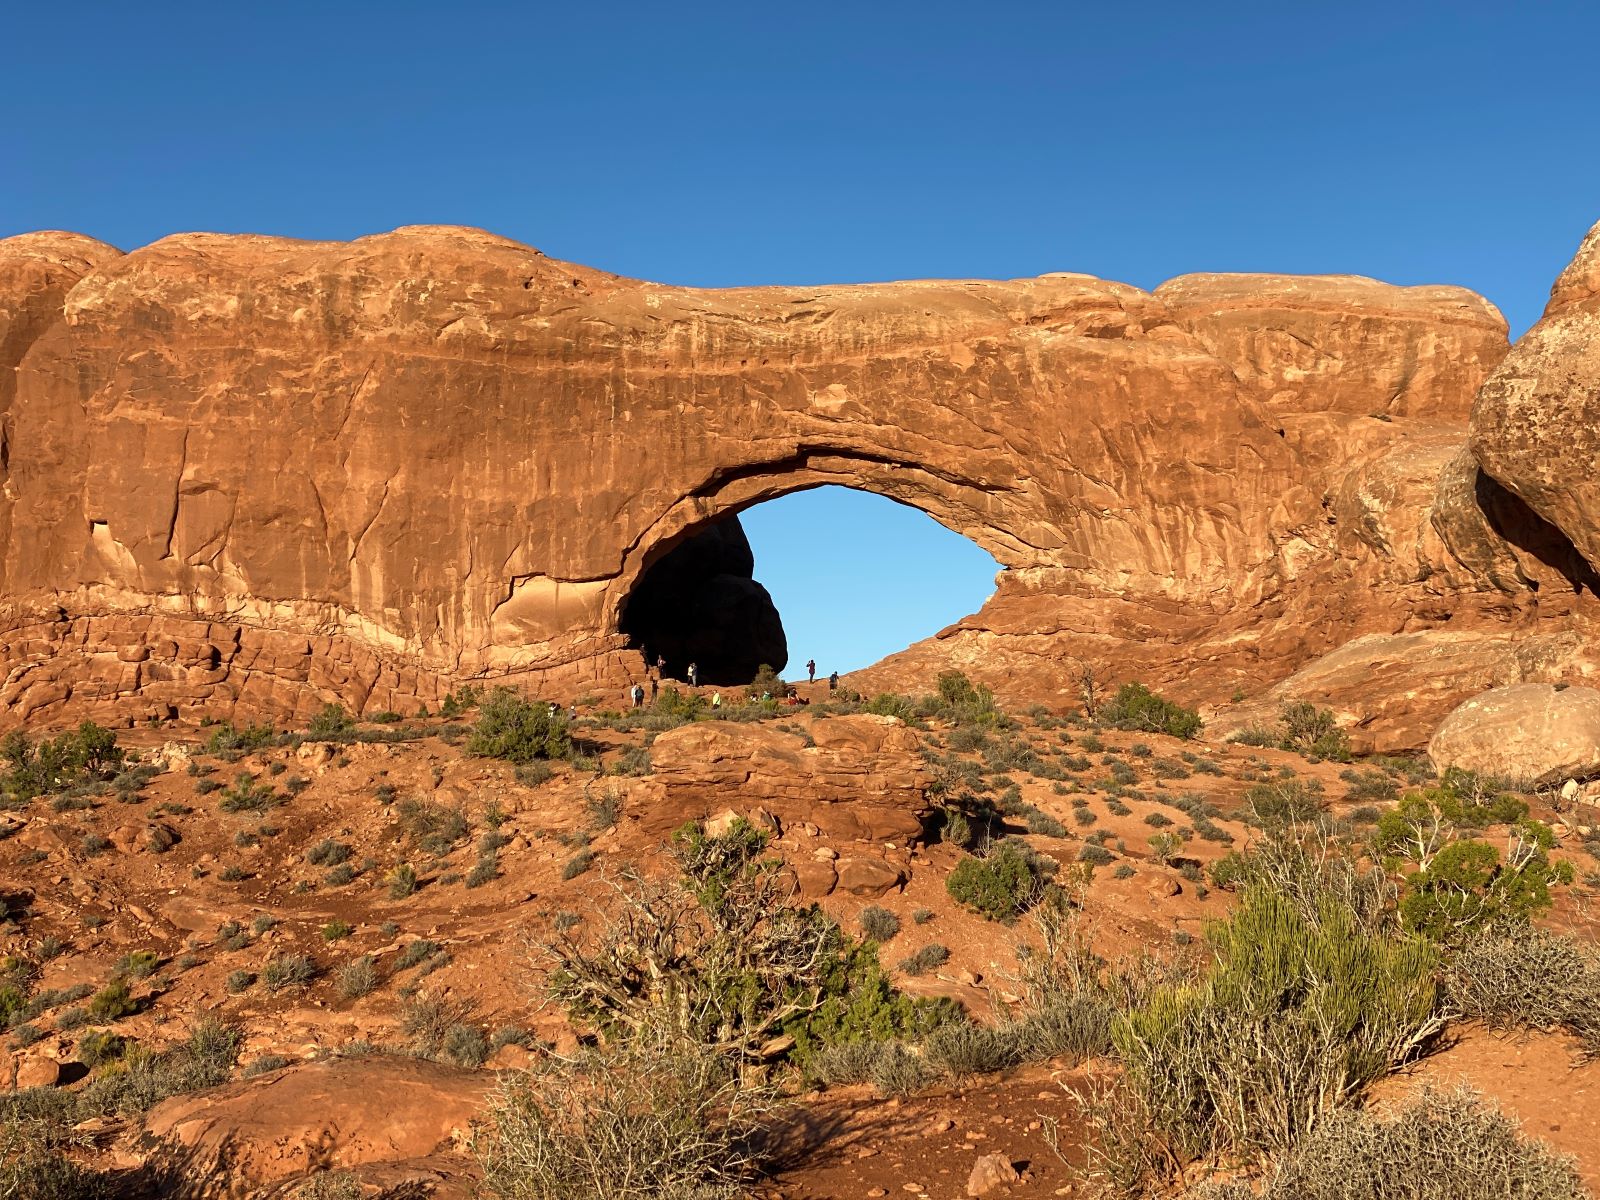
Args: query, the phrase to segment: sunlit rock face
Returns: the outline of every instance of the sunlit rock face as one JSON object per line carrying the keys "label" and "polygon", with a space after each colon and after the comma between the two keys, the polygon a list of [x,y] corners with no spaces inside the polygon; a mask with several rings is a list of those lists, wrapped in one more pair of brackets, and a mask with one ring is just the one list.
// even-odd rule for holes
{"label": "sunlit rock face", "polygon": [[[1514,544],[1459,477],[1472,397],[1506,352],[1504,320],[1485,300],[1454,287],[1402,288],[1354,277],[1186,276],[1151,292],[1079,275],[810,288],[684,289],[607,275],[475,229],[419,226],[339,244],[192,233],[124,254],[75,234],[40,234],[0,241],[0,402],[5,408],[0,573],[0,705],[9,720],[80,711],[304,714],[323,702],[406,711],[464,680],[503,680],[556,695],[619,687],[643,676],[642,641],[624,623],[666,553],[743,507],[798,488],[841,483],[910,503],[986,548],[1004,567],[995,597],[974,617],[882,667],[885,681],[955,663],[1016,697],[1065,698],[1085,662],[1204,700],[1279,680],[1356,635],[1484,625],[1507,634],[1581,616],[1580,589],[1530,585],[1562,574]],[[719,571],[709,597],[755,652],[727,665],[730,677],[778,650],[782,630],[744,571]],[[1571,515],[1502,474],[1478,438],[1475,459],[1564,539]]]}

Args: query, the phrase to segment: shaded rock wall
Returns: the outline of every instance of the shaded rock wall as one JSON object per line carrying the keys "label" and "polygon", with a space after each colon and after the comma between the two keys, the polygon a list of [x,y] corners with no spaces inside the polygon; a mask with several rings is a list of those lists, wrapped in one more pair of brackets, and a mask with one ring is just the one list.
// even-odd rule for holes
{"label": "shaded rock wall", "polygon": [[[985,610],[902,659],[907,670],[955,662],[1032,695],[1067,692],[1078,662],[1145,674],[1200,698],[1279,678],[1356,634],[1452,621],[1522,628],[1552,608],[1505,564],[1502,532],[1472,517],[1477,491],[1439,489],[1477,388],[1505,351],[1505,323],[1483,299],[1456,288],[1402,288],[1350,277],[1188,276],[1149,292],[1080,275],[813,288],[694,290],[633,281],[563,262],[478,230],[422,226],[337,244],[194,233],[122,254],[70,234],[0,240],[5,390],[0,706],[14,719],[89,707],[307,712],[325,700],[403,710],[465,678],[503,678],[553,692],[620,686],[641,673],[621,620],[641,578],[673,546],[740,508],[798,488],[838,482],[903,500],[982,545],[1006,568]],[[1465,509],[1443,535],[1433,515],[1442,495]]]}

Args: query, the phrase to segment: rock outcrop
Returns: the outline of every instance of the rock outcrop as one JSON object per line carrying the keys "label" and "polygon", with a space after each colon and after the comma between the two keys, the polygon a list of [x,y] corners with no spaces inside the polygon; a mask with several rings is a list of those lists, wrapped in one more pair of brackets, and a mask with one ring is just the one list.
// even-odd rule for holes
{"label": "rock outcrop", "polygon": [[1571,541],[1591,569],[1600,569],[1600,387],[1600,227],[1591,229],[1574,260],[1557,280],[1541,320],[1519,342],[1481,390],[1472,414],[1471,449],[1485,471]]}
{"label": "rock outcrop", "polygon": [[1600,775],[1600,690],[1587,687],[1554,687],[1540,682],[1490,690],[1460,704],[1443,722],[1428,744],[1429,757],[1438,771],[1456,767],[1535,786],[1557,785],[1568,779],[1584,780]]}
{"label": "rock outcrop", "polygon": [[932,805],[927,793],[929,782],[917,734],[896,718],[862,714],[810,720],[804,733],[763,723],[697,722],[664,732],[651,743],[652,782],[665,802],[654,807],[674,820],[706,816],[729,805],[745,813],[759,808],[777,817],[782,826],[808,821],[834,840],[892,841],[902,844],[919,838]]}
{"label": "rock outcrop", "polygon": [[[1403,288],[1351,277],[1185,276],[1150,292],[1081,275],[814,288],[698,290],[644,283],[557,261],[510,240],[458,227],[415,227],[338,244],[192,233],[124,254],[68,234],[0,240],[0,405],[6,410],[0,521],[0,712],[7,721],[86,712],[304,715],[326,701],[405,712],[467,679],[500,679],[562,695],[639,679],[644,638],[626,624],[652,569],[742,507],[798,488],[841,483],[910,503],[985,547],[1004,567],[989,605],[883,674],[957,663],[1020,697],[1067,698],[1082,663],[1204,700],[1276,681],[1359,634],[1486,626],[1515,637],[1550,615],[1575,620],[1574,587],[1553,588],[1570,513],[1514,477],[1480,437],[1465,460],[1466,417],[1479,385],[1505,352],[1505,322],[1485,300],[1455,287]],[[762,661],[782,641],[764,594],[737,568],[706,577],[735,642]],[[1473,461],[1543,521],[1556,550],[1517,543],[1500,499],[1486,506]],[[721,653],[703,623],[680,639],[685,655]],[[1583,272],[1574,267],[1565,321],[1584,308]]]}

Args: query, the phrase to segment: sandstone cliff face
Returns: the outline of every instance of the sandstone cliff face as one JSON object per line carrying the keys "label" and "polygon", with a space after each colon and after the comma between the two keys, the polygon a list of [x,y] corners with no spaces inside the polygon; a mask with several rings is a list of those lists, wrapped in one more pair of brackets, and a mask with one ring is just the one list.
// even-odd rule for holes
{"label": "sandstone cliff face", "polygon": [[1526,334],[1481,390],[1472,414],[1471,449],[1484,470],[1569,539],[1592,568],[1600,568],[1600,390],[1600,224],[1588,233],[1574,260],[1558,279],[1542,319]]}
{"label": "sandstone cliff face", "polygon": [[[3,501],[4,706],[13,718],[90,704],[302,713],[324,701],[406,710],[463,678],[506,678],[555,691],[624,683],[641,669],[621,617],[643,573],[718,518],[785,491],[835,482],[911,503],[988,549],[1004,567],[995,599],[952,639],[923,647],[922,660],[982,659],[979,676],[1031,680],[1033,692],[1069,691],[1072,665],[1085,658],[1170,681],[1194,696],[1279,677],[1358,632],[1405,628],[1426,594],[1433,620],[1527,621],[1536,597],[1503,561],[1500,535],[1466,511],[1444,536],[1431,510],[1477,387],[1505,351],[1504,322],[1486,301],[1455,288],[1403,288],[1347,277],[1188,276],[1149,292],[1080,275],[815,288],[693,290],[633,281],[562,262],[480,230],[419,226],[339,244],[200,234],[172,237],[124,256],[69,234],[0,240],[0,314],[26,312],[27,338],[6,340],[9,477]],[[73,265],[39,267],[40,239]]]}

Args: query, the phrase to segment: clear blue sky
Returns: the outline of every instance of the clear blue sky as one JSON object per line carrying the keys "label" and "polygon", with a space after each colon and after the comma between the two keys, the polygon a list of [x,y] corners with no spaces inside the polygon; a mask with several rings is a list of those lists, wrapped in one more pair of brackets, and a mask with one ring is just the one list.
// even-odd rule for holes
{"label": "clear blue sky", "polygon": [[[1520,332],[1537,317],[1553,278],[1600,212],[1600,5],[1575,3],[1103,4],[1062,3],[557,4],[198,3],[13,5],[3,20],[8,108],[0,129],[0,233],[70,227],[130,248],[174,231],[200,229],[344,238],[413,222],[481,225],[563,257],[628,274],[690,285],[825,282],[1081,270],[1147,287],[1192,270],[1357,272],[1402,283],[1453,282],[1484,292]],[[862,661],[910,640],[898,607],[888,605],[839,657]],[[839,511],[835,532],[873,541],[902,536],[869,502]],[[798,653],[837,622],[808,623],[826,594],[792,598],[784,612]],[[756,550],[765,576],[792,571],[791,549],[758,530]],[[969,610],[954,596],[946,620]]]}

